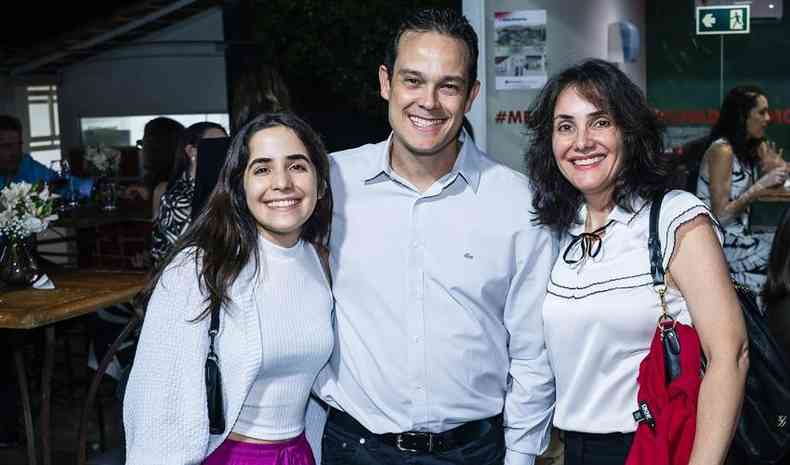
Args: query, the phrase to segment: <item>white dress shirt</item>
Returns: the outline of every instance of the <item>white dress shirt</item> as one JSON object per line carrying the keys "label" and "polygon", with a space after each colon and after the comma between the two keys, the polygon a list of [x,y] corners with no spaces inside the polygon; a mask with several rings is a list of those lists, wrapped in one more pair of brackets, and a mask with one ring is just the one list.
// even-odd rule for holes
{"label": "white dress shirt", "polygon": [[452,170],[422,193],[391,169],[389,161],[390,140],[333,154],[331,183],[335,203],[330,247],[336,312],[336,345],[328,366],[319,377],[316,392],[332,406],[348,413],[374,433],[413,431],[443,432],[470,421],[495,416],[504,410],[506,430],[506,463],[530,463],[547,445],[554,400],[554,383],[544,343],[541,312],[549,273],[556,255],[556,245],[548,229],[534,225],[528,181],[523,175],[489,159],[462,133],[462,148]]}
{"label": "white dress shirt", "polygon": [[[592,433],[634,432],[637,424],[632,415],[637,408],[637,377],[640,363],[647,354],[661,311],[658,296],[652,285],[648,247],[650,203],[638,198],[633,203],[636,212],[630,213],[615,205],[607,220],[612,222],[605,231],[598,254],[592,257],[581,258],[579,245],[568,252],[569,261],[580,259],[577,263],[567,263],[561,256],[553,269],[543,310],[547,347],[556,379],[557,401],[554,424],[564,430]],[[706,215],[714,225],[715,219],[703,203],[692,194],[682,191],[671,191],[665,195],[659,218],[658,231],[662,247],[664,269],[670,272],[669,263],[675,249],[677,228],[699,216]],[[680,323],[692,324],[686,301],[678,290],[670,287],[667,293],[668,312]],[[583,220],[586,216],[586,207],[582,206],[579,215],[582,224],[574,225],[561,241],[560,253],[564,252],[574,236],[584,232]]]}

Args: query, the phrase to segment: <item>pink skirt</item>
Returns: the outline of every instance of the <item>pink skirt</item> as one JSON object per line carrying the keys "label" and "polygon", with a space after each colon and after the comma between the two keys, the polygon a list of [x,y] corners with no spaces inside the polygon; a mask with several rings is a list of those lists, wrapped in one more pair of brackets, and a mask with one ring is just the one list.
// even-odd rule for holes
{"label": "pink skirt", "polygon": [[204,460],[203,465],[316,465],[311,450],[303,432],[301,435],[289,440],[272,444],[254,444],[227,439],[213,452]]}

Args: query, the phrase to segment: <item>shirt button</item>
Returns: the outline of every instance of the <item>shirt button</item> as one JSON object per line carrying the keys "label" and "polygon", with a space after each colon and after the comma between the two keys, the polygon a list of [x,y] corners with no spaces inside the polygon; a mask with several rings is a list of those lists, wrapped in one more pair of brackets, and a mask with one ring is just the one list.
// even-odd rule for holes
{"label": "shirt button", "polygon": [[415,342],[418,343],[419,343],[421,339],[420,336],[415,336],[414,339]]}

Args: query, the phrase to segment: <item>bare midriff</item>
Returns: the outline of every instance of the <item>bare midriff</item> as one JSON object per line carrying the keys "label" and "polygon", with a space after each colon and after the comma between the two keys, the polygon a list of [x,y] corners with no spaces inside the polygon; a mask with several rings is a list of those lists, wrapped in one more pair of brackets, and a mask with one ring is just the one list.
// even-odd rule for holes
{"label": "bare midriff", "polygon": [[228,437],[230,439],[236,441],[248,443],[263,444],[275,444],[285,442],[292,439],[276,440],[266,440],[255,438],[249,437],[235,432],[231,432]]}

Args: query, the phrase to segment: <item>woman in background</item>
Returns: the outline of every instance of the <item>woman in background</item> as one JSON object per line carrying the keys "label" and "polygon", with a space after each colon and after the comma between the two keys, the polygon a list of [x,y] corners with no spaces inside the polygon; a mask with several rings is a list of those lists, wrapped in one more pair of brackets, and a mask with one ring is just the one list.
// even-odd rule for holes
{"label": "woman in background", "polygon": [[[749,212],[751,204],[770,189],[781,185],[787,179],[788,169],[782,158],[782,150],[777,151],[774,145],[765,140],[765,131],[770,119],[766,94],[757,86],[738,86],[729,91],[722,104],[719,117],[710,134],[711,144],[702,159],[696,193],[710,208],[725,230],[724,249],[731,274],[736,281],[759,292],[763,286],[772,239],[771,233],[752,233],[749,227]],[[757,173],[758,166],[763,175],[758,178]]]}
{"label": "woman in background", "polygon": [[158,117],[146,122],[143,138],[139,143],[143,165],[143,183],[130,185],[125,192],[124,197],[131,198],[136,197],[146,201],[153,198],[158,200],[172,171],[179,136],[184,129],[182,124],[168,117]]}
{"label": "woman in background", "polygon": [[[671,162],[663,153],[661,126],[640,89],[615,65],[601,60],[589,60],[565,70],[550,79],[532,105],[528,123],[533,139],[527,155],[528,174],[535,194],[532,206],[542,224],[555,230],[560,236],[560,254],[552,271],[543,310],[545,340],[556,383],[555,426],[565,432],[565,465],[615,465],[625,463],[637,425],[632,413],[637,409],[637,380],[640,364],[647,354],[662,310],[651,279],[648,248],[649,211],[654,198],[665,193]],[[665,194],[658,225],[667,277],[668,312],[678,321],[695,326],[709,364],[700,390],[695,439],[689,465],[721,465],[732,438],[741,401],[748,363],[747,344],[744,325],[719,241],[714,219],[701,201],[686,191],[673,191]]]}
{"label": "woman in background", "polygon": [[[142,295],[147,311],[124,402],[124,420],[127,442],[127,465],[167,464],[244,465],[315,465],[303,432],[306,404],[317,373],[328,359],[333,345],[331,314],[332,296],[320,257],[325,256],[332,211],[328,157],[319,138],[302,120],[291,114],[263,114],[242,128],[233,141],[218,182],[205,207],[168,256]],[[204,369],[209,347],[209,315],[212,309],[220,310],[219,332],[214,343],[221,371],[226,429],[220,434],[210,434]]]}
{"label": "woman in background", "polygon": [[154,221],[152,235],[152,247],[151,252],[155,268],[170,250],[177,239],[185,230],[191,219],[192,204],[195,188],[195,177],[197,166],[198,146],[200,139],[227,137],[227,132],[220,124],[209,122],[199,122],[188,127],[182,133],[176,150],[172,174],[166,185],[166,190],[154,204]]}

